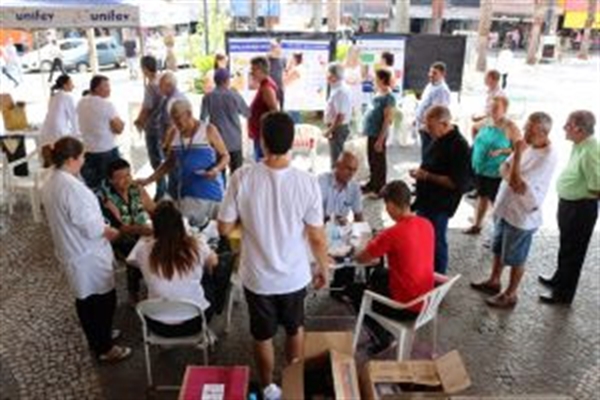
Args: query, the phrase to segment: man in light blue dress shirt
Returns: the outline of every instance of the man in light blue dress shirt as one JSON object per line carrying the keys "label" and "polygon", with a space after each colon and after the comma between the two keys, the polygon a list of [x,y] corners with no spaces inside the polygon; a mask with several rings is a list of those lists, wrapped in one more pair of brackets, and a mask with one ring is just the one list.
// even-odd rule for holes
{"label": "man in light blue dress shirt", "polygon": [[416,110],[416,118],[415,122],[421,138],[421,149],[422,159],[424,159],[427,149],[433,139],[425,129],[425,117],[426,113],[431,107],[439,105],[449,107],[451,100],[451,92],[445,80],[446,74],[446,65],[442,62],[436,62],[431,65],[428,75],[429,81],[422,94],[421,100]]}
{"label": "man in light blue dress shirt", "polygon": [[[326,223],[333,218],[338,225],[347,225],[349,222],[350,212],[352,212],[354,222],[362,222],[364,219],[363,214],[362,197],[359,184],[352,180],[359,166],[357,157],[348,151],[344,151],[337,160],[334,171],[322,174],[318,179],[321,191],[325,218]],[[354,282],[355,267],[346,267],[335,271],[333,279],[330,285],[332,298],[341,298],[345,293],[345,288]]]}

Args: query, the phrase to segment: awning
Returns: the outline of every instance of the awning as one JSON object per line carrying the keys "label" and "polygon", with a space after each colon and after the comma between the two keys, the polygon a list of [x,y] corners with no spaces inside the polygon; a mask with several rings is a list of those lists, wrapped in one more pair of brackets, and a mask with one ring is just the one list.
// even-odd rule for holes
{"label": "awning", "polygon": [[190,21],[197,20],[199,5],[193,6],[172,1],[158,0],[104,0],[100,2],[92,0],[1,0],[0,5],[0,27],[5,28],[33,29],[66,28],[115,27],[148,27],[189,23]]}

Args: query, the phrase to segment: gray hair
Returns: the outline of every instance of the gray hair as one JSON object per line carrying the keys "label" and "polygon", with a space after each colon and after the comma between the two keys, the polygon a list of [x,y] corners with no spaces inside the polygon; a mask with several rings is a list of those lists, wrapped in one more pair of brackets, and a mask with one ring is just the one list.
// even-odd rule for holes
{"label": "gray hair", "polygon": [[573,112],[569,115],[568,120],[575,126],[582,130],[586,135],[590,136],[594,134],[595,126],[595,117],[593,113],[589,111],[585,110],[578,110]]}
{"label": "gray hair", "polygon": [[171,116],[189,111],[192,114],[193,110],[191,102],[187,99],[183,98],[181,99],[175,100],[171,106],[169,112]]}
{"label": "gray hair", "polygon": [[160,75],[160,82],[170,83],[173,87],[177,87],[177,78],[175,74],[171,71],[167,71]]}
{"label": "gray hair", "polygon": [[334,62],[328,65],[328,73],[333,76],[338,80],[340,80],[340,81],[344,79],[344,69],[343,65],[337,62]]}
{"label": "gray hair", "polygon": [[440,122],[446,122],[450,123],[452,120],[452,116],[450,111],[448,107],[440,105],[432,107],[428,109],[425,115],[425,120],[432,120]]}
{"label": "gray hair", "polygon": [[532,123],[539,124],[543,131],[548,135],[552,129],[552,125],[553,123],[552,119],[548,113],[542,112],[534,112],[529,116],[528,120]]}

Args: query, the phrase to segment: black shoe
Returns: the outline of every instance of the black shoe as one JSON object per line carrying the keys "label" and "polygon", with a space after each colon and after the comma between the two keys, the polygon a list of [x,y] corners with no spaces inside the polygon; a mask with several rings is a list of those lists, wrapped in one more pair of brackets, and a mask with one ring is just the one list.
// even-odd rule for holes
{"label": "black shoe", "polygon": [[540,275],[539,277],[538,275],[538,282],[547,287],[552,288],[556,285],[556,283],[553,279],[549,278],[546,278]]}
{"label": "black shoe", "polygon": [[570,305],[572,301],[566,298],[560,296],[552,295],[540,295],[539,297],[539,301],[544,304],[553,305]]}

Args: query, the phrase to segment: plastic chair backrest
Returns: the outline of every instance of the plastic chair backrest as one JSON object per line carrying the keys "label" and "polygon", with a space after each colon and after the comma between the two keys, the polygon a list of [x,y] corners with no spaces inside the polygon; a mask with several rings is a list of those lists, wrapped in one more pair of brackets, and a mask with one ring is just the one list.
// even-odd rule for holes
{"label": "plastic chair backrest", "polygon": [[440,304],[452,286],[460,277],[460,274],[452,278],[428,293],[423,302],[423,307],[415,323],[415,329],[418,329],[433,319],[436,315]]}
{"label": "plastic chair backrest", "polygon": [[293,145],[293,150],[312,150],[316,145],[318,136],[321,132],[320,128],[316,126],[309,124],[297,124],[295,127],[295,135]]}
{"label": "plastic chair backrest", "polygon": [[148,317],[154,320],[161,320],[161,317],[167,315],[171,318],[181,315],[183,320],[190,319],[202,315],[202,311],[199,306],[193,303],[185,301],[173,300],[151,299],[140,302],[136,307],[138,314],[144,323],[145,325],[145,321],[144,317]]}

